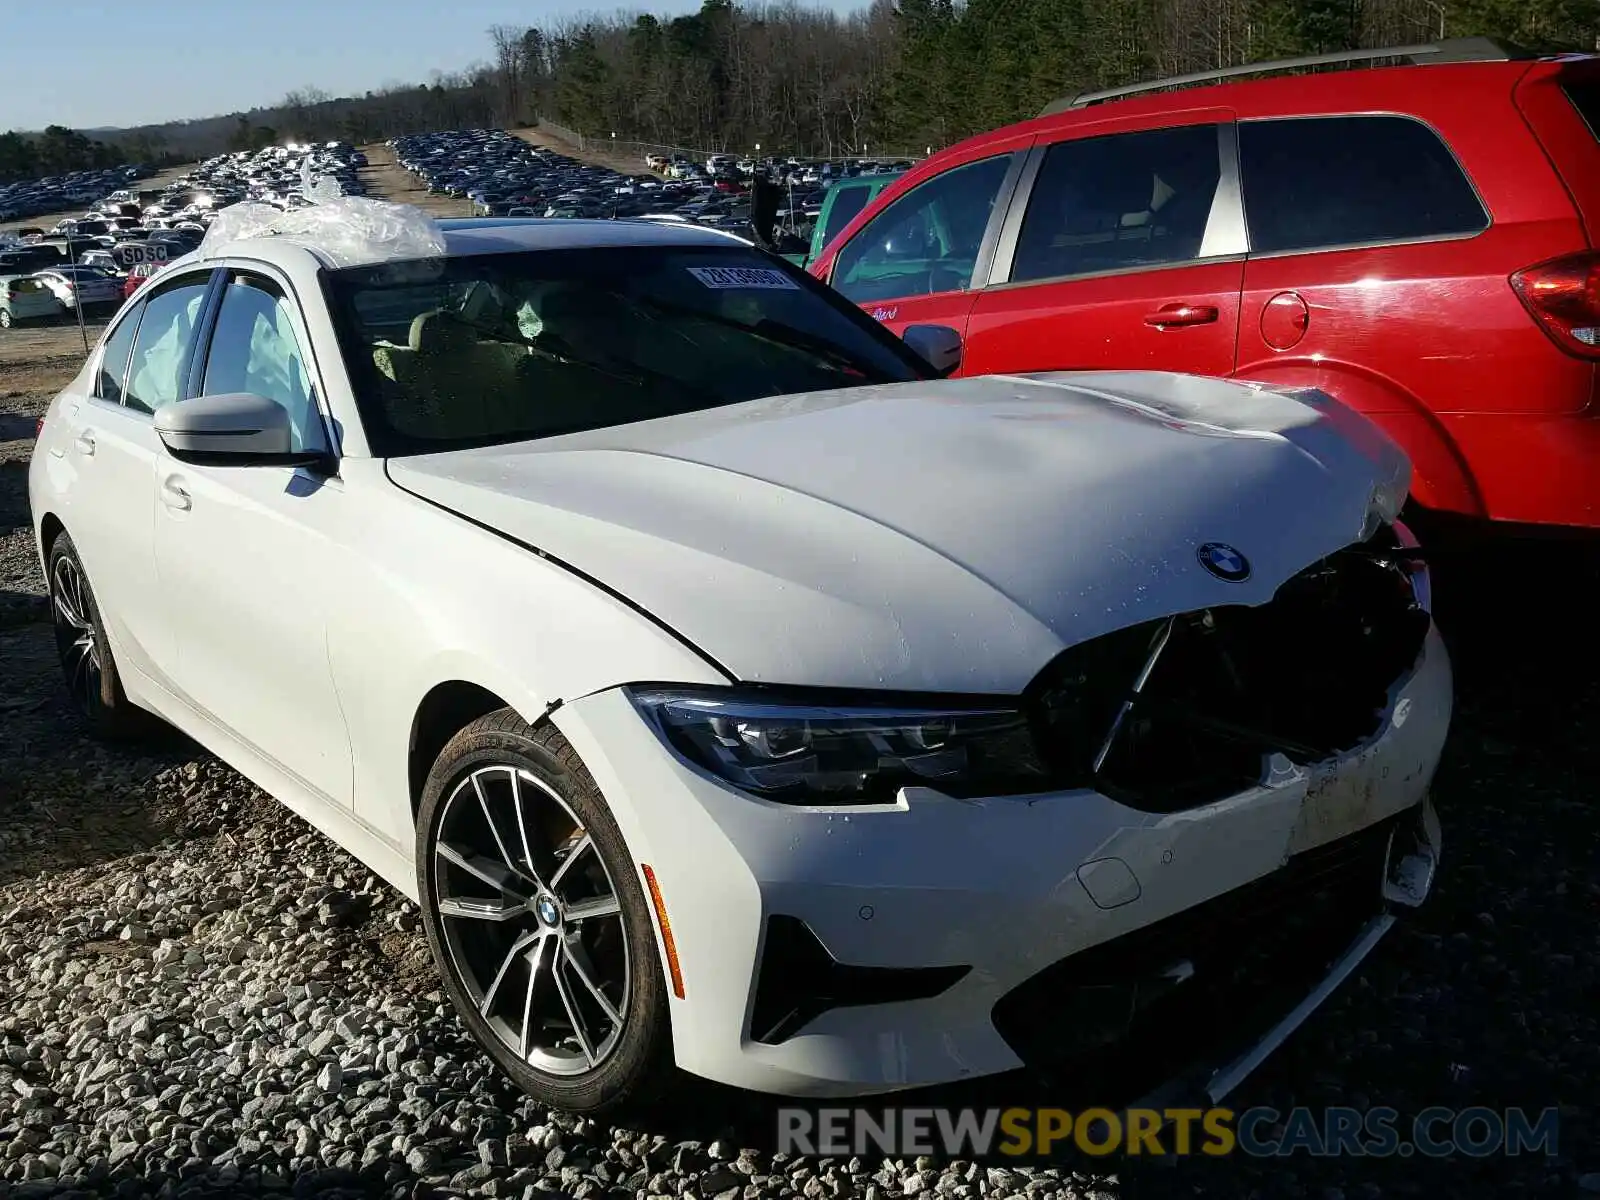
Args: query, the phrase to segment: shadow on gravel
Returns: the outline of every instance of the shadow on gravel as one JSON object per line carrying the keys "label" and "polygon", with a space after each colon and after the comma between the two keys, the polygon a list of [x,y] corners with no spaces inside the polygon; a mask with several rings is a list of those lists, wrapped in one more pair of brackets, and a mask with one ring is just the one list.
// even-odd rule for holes
{"label": "shadow on gravel", "polygon": [[[50,611],[48,599],[41,594],[0,589],[0,630],[40,623],[48,622]],[[10,669],[4,661],[0,659],[0,690],[4,690],[5,682],[10,675]],[[0,519],[0,532],[4,527],[4,522]]]}
{"label": "shadow on gravel", "polygon": [[[0,537],[32,526],[27,495],[28,464],[26,460],[16,461],[0,461]],[[4,431],[0,428],[0,443],[6,440]],[[7,419],[0,415],[0,423]]]}
{"label": "shadow on gravel", "polygon": [[14,414],[0,413],[0,442],[28,440],[33,438],[36,430],[37,418],[23,414]]}
{"label": "shadow on gravel", "polygon": [[155,847],[172,834],[153,814],[148,784],[157,773],[200,752],[175,733],[138,747],[105,745],[90,738],[78,714],[70,706],[60,676],[47,600],[34,594],[0,591],[0,887],[43,871],[67,871],[106,862]]}

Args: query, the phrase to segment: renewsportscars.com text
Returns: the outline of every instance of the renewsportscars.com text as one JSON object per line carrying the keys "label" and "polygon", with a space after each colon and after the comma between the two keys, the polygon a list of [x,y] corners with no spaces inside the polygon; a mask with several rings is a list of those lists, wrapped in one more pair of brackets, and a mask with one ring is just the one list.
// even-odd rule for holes
{"label": "renewsportscars.com text", "polygon": [[932,1155],[968,1158],[1046,1156],[1074,1151],[1092,1155],[1151,1155],[1365,1157],[1487,1157],[1558,1153],[1559,1115],[1555,1107],[1541,1110],[1431,1107],[1407,1117],[1390,1107],[1275,1110],[1271,1108],[1066,1109],[790,1108],[778,1110],[777,1149],[790,1154],[833,1156],[882,1154],[891,1156]]}

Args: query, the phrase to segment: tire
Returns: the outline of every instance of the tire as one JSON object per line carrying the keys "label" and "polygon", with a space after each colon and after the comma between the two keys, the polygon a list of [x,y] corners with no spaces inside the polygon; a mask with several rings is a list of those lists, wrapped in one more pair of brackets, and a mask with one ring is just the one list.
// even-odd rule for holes
{"label": "tire", "polygon": [[9,309],[0,309],[0,328],[10,328],[13,324],[13,316]]}
{"label": "tire", "polygon": [[59,534],[50,548],[48,583],[56,646],[69,696],[95,737],[120,741],[147,736],[159,725],[157,719],[131,703],[124,691],[102,618],[86,574],[68,533]]}
{"label": "tire", "polygon": [[474,1038],[517,1085],[542,1104],[593,1115],[646,1101],[658,1093],[673,1069],[667,995],[653,924],[635,864],[595,782],[573,749],[553,726],[530,727],[507,707],[465,726],[445,746],[427,778],[418,818],[417,867],[424,927],[447,992]]}

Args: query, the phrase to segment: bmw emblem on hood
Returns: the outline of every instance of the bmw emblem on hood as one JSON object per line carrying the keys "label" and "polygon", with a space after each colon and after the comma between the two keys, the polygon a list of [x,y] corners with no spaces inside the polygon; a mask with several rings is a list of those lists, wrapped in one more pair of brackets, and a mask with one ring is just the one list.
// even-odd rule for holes
{"label": "bmw emblem on hood", "polygon": [[1217,542],[1206,542],[1198,548],[1197,555],[1199,562],[1210,574],[1223,581],[1233,583],[1245,582],[1251,575],[1251,564],[1240,551],[1228,544]]}

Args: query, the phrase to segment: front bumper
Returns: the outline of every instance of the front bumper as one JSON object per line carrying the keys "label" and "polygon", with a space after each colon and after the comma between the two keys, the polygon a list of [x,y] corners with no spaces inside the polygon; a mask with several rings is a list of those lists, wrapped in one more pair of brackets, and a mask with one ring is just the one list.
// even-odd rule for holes
{"label": "front bumper", "polygon": [[[958,800],[927,790],[905,790],[898,805],[851,809],[803,809],[756,800],[712,779],[671,754],[620,689],[600,693],[561,707],[552,718],[580,753],[615,814],[636,861],[651,865],[669,918],[685,988],[670,1004],[675,1051],[682,1069],[733,1086],[798,1096],[841,1097],[978,1078],[1024,1066],[1029,1039],[996,1028],[996,1005],[1071,957],[1176,917],[1314,855],[1334,853],[1350,836],[1421,811],[1450,723],[1452,686],[1448,657],[1436,632],[1430,632],[1414,672],[1395,690],[1382,729],[1359,750],[1312,769],[1282,760],[1263,785],[1179,813],[1145,813],[1087,791]],[[776,1040],[758,1041],[751,1028],[773,917],[798,919],[836,962],[922,993],[915,971],[967,967],[933,996],[828,1008]],[[1383,930],[1354,939],[1337,970],[1349,973]],[[1214,1068],[1247,1071],[1257,1041]],[[1267,1028],[1267,1047],[1288,1034],[1280,1018]],[[1314,998],[1327,967],[1298,997]]]}

